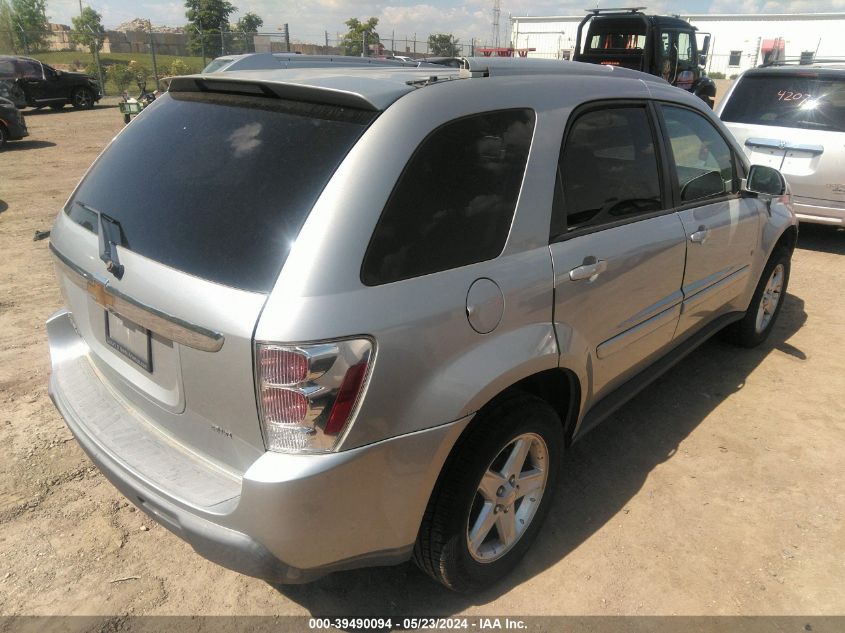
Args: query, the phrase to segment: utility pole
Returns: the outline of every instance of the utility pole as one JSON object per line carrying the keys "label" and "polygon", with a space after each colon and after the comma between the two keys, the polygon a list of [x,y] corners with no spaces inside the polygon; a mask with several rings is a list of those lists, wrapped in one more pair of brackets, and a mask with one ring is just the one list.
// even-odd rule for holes
{"label": "utility pole", "polygon": [[324,31],[325,38],[325,42],[326,54],[328,53],[329,41],[328,34],[328,30]]}
{"label": "utility pole", "polygon": [[155,42],[151,25],[151,21],[148,19],[147,21],[148,25],[150,40],[151,52],[152,58],[153,70],[155,82],[155,89],[158,90],[158,83],[159,79],[157,69],[157,63],[155,47]]}
{"label": "utility pole", "polygon": [[361,57],[367,57],[366,50],[367,31],[362,31],[362,48]]}
{"label": "utility pole", "polygon": [[289,26],[288,22],[283,25],[283,33],[285,45],[285,52],[290,52],[290,43]]}
{"label": "utility pole", "polygon": [[220,26],[221,51],[221,55],[226,55],[225,48],[224,23],[221,23]]}
{"label": "utility pole", "polygon": [[492,48],[498,48],[500,44],[500,22],[501,0],[493,0],[493,21],[492,25],[493,31],[493,40]]}

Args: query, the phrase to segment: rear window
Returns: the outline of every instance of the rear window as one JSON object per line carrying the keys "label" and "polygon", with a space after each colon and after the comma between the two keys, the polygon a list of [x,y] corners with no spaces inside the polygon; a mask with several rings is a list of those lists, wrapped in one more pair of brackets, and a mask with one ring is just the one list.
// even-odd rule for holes
{"label": "rear window", "polygon": [[177,269],[228,286],[262,293],[270,290],[309,211],[337,167],[374,117],[374,113],[329,106],[285,101],[268,98],[186,93],[169,93],[157,100],[122,132],[92,168],[65,208],[71,219],[96,233],[98,211],[119,223],[123,247]]}
{"label": "rear window", "polygon": [[845,131],[845,77],[826,77],[815,74],[790,74],[783,73],[776,75],[747,75],[739,81],[721,115],[723,121],[730,122],[833,131]]}

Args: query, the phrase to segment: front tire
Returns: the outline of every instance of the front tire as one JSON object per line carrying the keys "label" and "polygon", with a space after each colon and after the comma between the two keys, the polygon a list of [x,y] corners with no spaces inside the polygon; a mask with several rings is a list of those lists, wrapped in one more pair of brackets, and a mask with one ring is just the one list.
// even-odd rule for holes
{"label": "front tire", "polygon": [[64,103],[59,103],[55,104],[51,104],[49,107],[54,111],[60,111],[64,108],[66,104]]}
{"label": "front tire", "polygon": [[0,124],[0,151],[2,151],[8,137],[8,134],[3,124]]}
{"label": "front tire", "polygon": [[479,413],[448,459],[438,480],[424,515],[414,553],[415,561],[420,568],[448,588],[463,593],[479,590],[502,578],[519,562],[535,538],[552,501],[551,496],[557,482],[563,446],[562,424],[556,412],[543,400],[529,394],[517,393],[493,403]]}
{"label": "front tire", "polygon": [[90,109],[94,107],[94,96],[92,91],[86,88],[79,87],[74,90],[71,96],[71,104],[76,109]]}
{"label": "front tire", "polygon": [[736,344],[745,347],[750,348],[760,345],[769,335],[782,308],[789,278],[790,268],[790,250],[780,246],[771,256],[765,267],[757,286],[748,309],[743,319],[733,325],[727,332],[730,340]]}

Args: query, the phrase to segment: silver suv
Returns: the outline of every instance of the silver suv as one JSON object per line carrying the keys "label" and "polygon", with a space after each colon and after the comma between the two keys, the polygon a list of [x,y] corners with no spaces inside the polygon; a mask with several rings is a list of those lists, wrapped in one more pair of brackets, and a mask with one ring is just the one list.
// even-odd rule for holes
{"label": "silver suv", "polygon": [[810,65],[789,64],[752,69],[740,76],[720,104],[717,112],[743,147],[750,161],[779,169],[790,183],[797,218],[802,222],[844,226],[845,222],[845,179],[842,167],[845,156],[845,63],[818,63]]}
{"label": "silver suv", "polygon": [[93,165],[56,219],[51,245],[66,306],[47,322],[53,362],[49,393],[79,442],[107,477],[138,507],[220,565],[276,582],[303,582],[334,570],[415,560],[423,570],[452,589],[466,592],[489,584],[515,565],[542,527],[566,447],[709,336],[729,326],[733,339],[749,347],[767,338],[783,302],[797,229],[785,183],[776,169],[750,166],[736,142],[701,100],[654,77],[618,68],[548,61],[478,59],[457,70],[329,68],[176,77],[168,91],[119,134]]}

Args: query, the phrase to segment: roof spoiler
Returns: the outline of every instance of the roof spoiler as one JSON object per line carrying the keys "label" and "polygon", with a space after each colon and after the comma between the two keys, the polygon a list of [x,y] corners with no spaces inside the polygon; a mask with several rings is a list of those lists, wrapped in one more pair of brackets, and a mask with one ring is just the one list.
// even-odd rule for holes
{"label": "roof spoiler", "polygon": [[370,111],[377,111],[381,108],[359,93],[333,88],[281,82],[267,82],[224,76],[220,74],[198,75],[173,77],[169,88],[169,92],[204,92],[266,97],[338,106]]}

